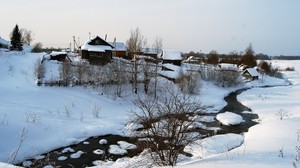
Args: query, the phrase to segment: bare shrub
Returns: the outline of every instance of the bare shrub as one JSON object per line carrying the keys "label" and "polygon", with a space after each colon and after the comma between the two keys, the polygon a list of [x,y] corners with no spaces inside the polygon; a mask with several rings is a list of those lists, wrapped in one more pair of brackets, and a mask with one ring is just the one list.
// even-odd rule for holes
{"label": "bare shrub", "polygon": [[181,91],[181,92],[185,93],[194,94],[199,92],[200,86],[199,88],[200,78],[200,74],[196,72],[192,72],[190,71],[187,73],[186,74],[181,71],[179,77],[176,82],[176,84],[177,82],[179,87]]}
{"label": "bare shrub", "polygon": [[41,59],[37,59],[37,60],[34,66],[34,73],[35,77],[37,80],[37,84],[39,85],[41,84],[44,77],[45,77],[46,71],[46,67]]}
{"label": "bare shrub", "polygon": [[35,124],[39,122],[39,116],[35,113],[31,112],[27,112],[29,113],[26,113],[26,122],[29,123],[34,123]]}
{"label": "bare shrub", "polygon": [[72,115],[72,106],[68,105],[64,105],[64,111],[67,117],[71,117]]}
{"label": "bare shrub", "polygon": [[92,108],[92,113],[95,118],[99,118],[100,116],[99,115],[101,110],[101,106],[99,104],[95,103],[94,104]]}
{"label": "bare shrub", "polygon": [[19,142],[17,148],[11,153],[9,157],[9,161],[7,162],[11,163],[15,163],[16,159],[17,156],[20,150],[23,145],[23,144],[26,139],[28,135],[28,130],[25,128],[24,127],[20,133]]}
{"label": "bare shrub", "polygon": [[61,82],[63,86],[67,86],[71,84],[72,78],[72,73],[71,64],[69,62],[65,61],[60,65],[59,71],[60,77]]}
{"label": "bare shrub", "polygon": [[224,70],[219,70],[218,72],[217,70],[216,76],[216,80],[215,78],[217,85],[224,87],[230,87],[235,86],[241,83],[241,77],[240,73],[236,71]]}
{"label": "bare shrub", "polygon": [[136,123],[144,125],[144,130],[140,131],[133,131],[138,136],[143,137],[147,137],[145,140],[150,152],[152,158],[156,164],[161,165],[176,165],[178,156],[183,150],[185,146],[193,142],[201,137],[201,135],[197,133],[192,133],[191,128],[195,121],[193,117],[187,117],[190,115],[203,112],[203,108],[198,101],[192,99],[184,94],[168,90],[166,95],[161,95],[156,99],[149,97],[142,98],[140,97],[135,100],[134,103],[138,110],[132,111],[133,119],[130,123]]}
{"label": "bare shrub", "polygon": [[293,114],[291,114],[287,111],[283,109],[280,109],[275,115],[281,120],[282,120],[291,116]]}
{"label": "bare shrub", "polygon": [[295,67],[287,67],[286,66],[285,71],[295,71]]}

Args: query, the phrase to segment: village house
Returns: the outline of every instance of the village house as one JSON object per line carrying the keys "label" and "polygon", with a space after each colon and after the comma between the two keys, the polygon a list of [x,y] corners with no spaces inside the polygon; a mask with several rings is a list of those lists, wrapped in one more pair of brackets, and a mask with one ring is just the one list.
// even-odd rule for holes
{"label": "village house", "polygon": [[182,59],[181,54],[181,52],[180,51],[172,50],[163,50],[162,56],[161,57],[163,61],[161,62],[164,64],[171,64],[179,66],[181,66]]}
{"label": "village house", "polygon": [[126,58],[127,56],[127,50],[125,44],[122,42],[109,42],[110,45],[114,47],[113,50],[113,56],[122,58]]}
{"label": "village house", "polygon": [[259,77],[259,72],[254,68],[249,68],[245,69],[242,73],[242,76],[247,80],[257,80]]}
{"label": "village house", "polygon": [[82,60],[83,59],[87,59],[88,60],[90,64],[105,64],[109,62],[112,58],[113,54],[112,52],[114,47],[110,44],[98,36],[95,37],[87,41],[80,47]]}

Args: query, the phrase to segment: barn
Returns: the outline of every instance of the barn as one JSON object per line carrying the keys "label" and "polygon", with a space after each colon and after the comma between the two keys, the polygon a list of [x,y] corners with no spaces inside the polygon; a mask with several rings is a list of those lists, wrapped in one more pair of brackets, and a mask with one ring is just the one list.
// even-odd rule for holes
{"label": "barn", "polygon": [[101,64],[105,64],[109,62],[112,58],[112,51],[114,47],[110,44],[98,36],[95,37],[87,41],[80,47],[82,60],[83,59],[87,59],[90,63],[91,64],[97,64],[95,65]]}

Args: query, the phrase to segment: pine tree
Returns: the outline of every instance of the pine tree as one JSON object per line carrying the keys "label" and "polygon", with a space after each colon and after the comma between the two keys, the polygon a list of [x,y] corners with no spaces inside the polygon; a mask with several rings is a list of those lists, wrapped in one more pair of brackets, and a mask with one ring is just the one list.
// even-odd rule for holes
{"label": "pine tree", "polygon": [[21,33],[19,29],[18,25],[16,25],[11,35],[11,46],[10,50],[22,51],[23,49],[21,41],[22,37]]}

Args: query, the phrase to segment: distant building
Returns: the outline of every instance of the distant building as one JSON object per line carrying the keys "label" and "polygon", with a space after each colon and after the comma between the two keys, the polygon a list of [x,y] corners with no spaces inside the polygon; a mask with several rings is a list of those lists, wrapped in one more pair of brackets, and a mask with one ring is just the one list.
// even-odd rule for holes
{"label": "distant building", "polygon": [[179,66],[181,66],[182,59],[181,54],[181,52],[180,51],[172,50],[163,50],[162,55],[161,57],[163,61],[162,63],[165,64],[171,64]]}
{"label": "distant building", "polygon": [[242,72],[242,76],[246,79],[251,80],[257,80],[259,77],[259,72],[254,68],[248,68],[246,69]]}
{"label": "distant building", "polygon": [[67,56],[67,52],[62,51],[60,52],[56,51],[52,51],[52,52],[43,56],[43,60],[54,60],[61,61],[65,61]]}
{"label": "distant building", "polygon": [[238,71],[239,69],[238,65],[237,64],[225,63],[221,63],[217,66],[221,69],[220,70],[234,71]]}
{"label": "distant building", "polygon": [[10,45],[10,42],[0,37],[0,48],[3,48],[8,49]]}
{"label": "distant building", "polygon": [[85,42],[80,48],[81,52],[81,56],[83,59],[87,59],[90,63],[91,64],[105,64],[109,62],[112,58],[113,53],[112,52],[114,47],[110,44],[98,36],[95,37]]}
{"label": "distant building", "polygon": [[162,50],[158,50],[154,48],[144,48],[142,49],[143,55],[152,57],[152,58],[156,59],[162,54]]}
{"label": "distant building", "polygon": [[113,50],[113,56],[119,57],[122,58],[126,58],[127,56],[127,50],[125,44],[122,42],[109,42],[110,45],[114,47]]}

